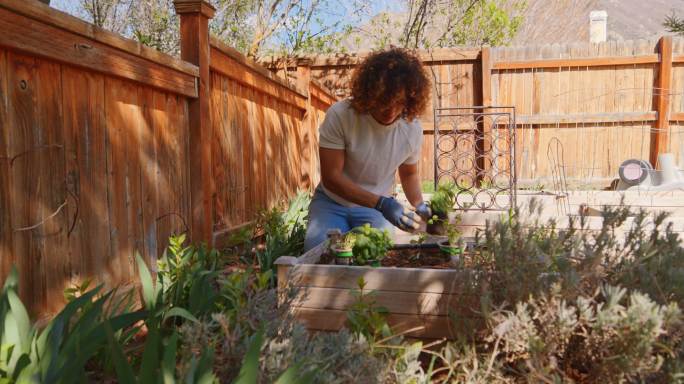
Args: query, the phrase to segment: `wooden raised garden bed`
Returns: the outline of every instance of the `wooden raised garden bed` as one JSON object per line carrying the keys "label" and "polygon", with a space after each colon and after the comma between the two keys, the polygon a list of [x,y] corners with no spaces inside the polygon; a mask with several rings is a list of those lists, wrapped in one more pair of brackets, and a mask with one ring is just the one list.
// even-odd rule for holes
{"label": "wooden raised garden bed", "polygon": [[[346,320],[346,311],[357,299],[353,292],[358,291],[358,278],[363,278],[366,284],[365,289],[374,292],[373,297],[377,305],[384,307],[389,311],[388,322],[397,333],[422,325],[422,329],[408,333],[409,336],[425,338],[454,338],[457,323],[466,324],[475,319],[471,308],[479,308],[479,298],[463,294],[463,284],[469,280],[469,270],[451,268],[447,261],[439,262],[438,250],[421,252],[419,256],[423,261],[401,262],[416,257],[417,251],[393,251],[384,259],[382,267],[355,266],[320,264],[327,245],[323,244],[298,257],[284,256],[277,260],[279,291],[284,292],[290,285],[298,288],[293,310],[298,319],[310,330],[336,331],[344,327]],[[387,265],[424,264],[428,266],[411,268],[383,266]]]}

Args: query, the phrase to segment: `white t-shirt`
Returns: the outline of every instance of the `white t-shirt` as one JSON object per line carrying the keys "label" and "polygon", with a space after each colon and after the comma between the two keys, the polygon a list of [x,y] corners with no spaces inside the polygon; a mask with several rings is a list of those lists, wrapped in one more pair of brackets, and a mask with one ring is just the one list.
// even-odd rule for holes
{"label": "white t-shirt", "polygon": [[[361,187],[373,193],[380,195],[388,195],[391,191],[396,171],[401,164],[416,164],[420,158],[423,138],[423,132],[420,124],[417,119],[411,122],[401,118],[389,125],[383,125],[377,122],[370,114],[357,112],[352,108],[349,100],[343,100],[334,104],[327,110],[325,118],[319,129],[319,145],[322,148],[345,150],[345,161],[342,173]],[[353,207],[356,205],[333,193],[323,186],[324,193],[343,206]]]}

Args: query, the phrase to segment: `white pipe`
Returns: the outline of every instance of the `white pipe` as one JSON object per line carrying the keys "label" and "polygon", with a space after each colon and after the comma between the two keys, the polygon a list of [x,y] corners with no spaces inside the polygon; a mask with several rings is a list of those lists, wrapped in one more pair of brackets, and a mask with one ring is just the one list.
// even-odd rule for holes
{"label": "white pipe", "polygon": [[660,184],[667,184],[675,182],[679,180],[679,174],[677,166],[675,164],[675,159],[673,153],[663,153],[658,156],[658,161],[660,165],[661,169],[661,173]]}

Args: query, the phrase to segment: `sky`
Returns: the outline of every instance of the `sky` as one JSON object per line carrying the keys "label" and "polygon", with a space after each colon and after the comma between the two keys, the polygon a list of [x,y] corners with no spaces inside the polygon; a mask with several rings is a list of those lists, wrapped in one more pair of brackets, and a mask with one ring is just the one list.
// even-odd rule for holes
{"label": "sky", "polygon": [[[374,15],[383,11],[395,11],[401,8],[401,1],[397,0],[369,0],[368,3],[370,3],[371,14]],[[79,0],[51,0],[51,6],[66,12],[72,13],[78,6]],[[338,0],[343,1],[345,0]]]}
{"label": "sky", "polygon": [[[328,33],[341,30],[343,26],[348,24],[355,25],[362,25],[366,24],[375,16],[379,13],[387,11],[392,12],[396,12],[400,11],[404,1],[400,0],[323,0],[322,3],[327,5],[327,9],[324,9],[318,16],[322,19],[320,24],[314,22],[311,26],[311,32],[315,33],[324,29],[323,26],[328,26],[338,25],[333,29],[328,31]],[[51,6],[60,10],[80,17],[79,12],[81,0],[51,0]],[[278,46],[284,43],[287,35],[280,33],[275,35],[265,44],[268,46]],[[358,14],[353,14],[353,10],[359,7],[359,5],[363,5],[363,10]],[[305,4],[313,0],[300,0]]]}
{"label": "sky", "polygon": [[63,11],[69,12],[73,10],[76,4],[77,5],[78,4],[78,0],[51,0],[50,6],[54,7]]}

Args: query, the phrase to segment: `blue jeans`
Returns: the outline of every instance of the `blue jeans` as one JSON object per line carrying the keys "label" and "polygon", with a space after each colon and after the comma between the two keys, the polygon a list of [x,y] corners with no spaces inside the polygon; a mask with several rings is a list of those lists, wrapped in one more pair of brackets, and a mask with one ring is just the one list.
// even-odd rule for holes
{"label": "blue jeans", "polygon": [[327,231],[335,228],[339,229],[344,233],[355,227],[360,226],[366,223],[370,223],[372,227],[380,229],[387,229],[392,233],[394,227],[383,217],[382,213],[372,208],[362,207],[346,207],[339,204],[326,195],[320,188],[317,188],[309,207],[309,217],[307,230],[304,245],[304,250],[307,251],[326,240],[327,236]]}

